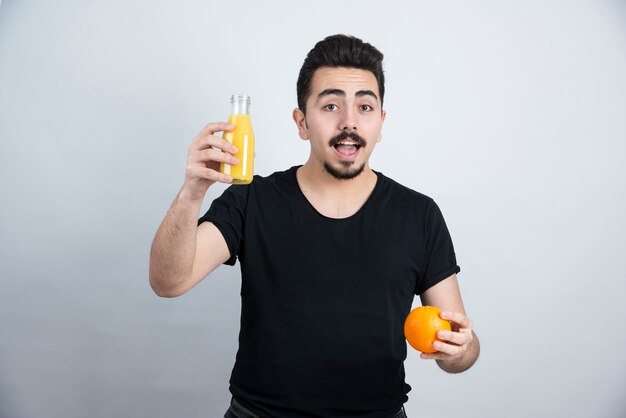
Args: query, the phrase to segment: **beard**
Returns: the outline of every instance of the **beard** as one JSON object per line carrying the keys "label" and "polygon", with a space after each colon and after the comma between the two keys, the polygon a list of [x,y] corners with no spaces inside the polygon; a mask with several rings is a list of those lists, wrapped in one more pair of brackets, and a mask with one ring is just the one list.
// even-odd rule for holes
{"label": "beard", "polygon": [[325,160],[324,165],[325,171],[332,175],[335,179],[342,180],[348,180],[352,179],[356,177],[362,173],[365,167],[365,163],[361,164],[360,166],[354,167],[354,162],[350,161],[344,161],[339,164],[342,165],[338,168],[333,166]]}
{"label": "beard", "polygon": [[[355,178],[362,173],[365,167],[365,163],[363,163],[359,166],[355,166],[355,161],[341,161],[338,167],[331,165],[328,161],[324,161],[324,169],[337,180],[349,180]],[[333,147],[340,142],[349,138],[356,143],[359,149],[366,146],[367,142],[355,132],[343,131],[342,133],[334,137],[329,140],[329,146]]]}

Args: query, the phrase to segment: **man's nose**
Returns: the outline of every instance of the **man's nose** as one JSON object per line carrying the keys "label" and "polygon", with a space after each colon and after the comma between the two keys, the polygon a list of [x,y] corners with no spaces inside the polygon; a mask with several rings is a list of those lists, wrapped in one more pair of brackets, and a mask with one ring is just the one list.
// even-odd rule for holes
{"label": "man's nose", "polygon": [[340,129],[344,131],[357,131],[357,124],[356,120],[355,113],[352,109],[348,109],[343,112],[343,117],[340,122]]}

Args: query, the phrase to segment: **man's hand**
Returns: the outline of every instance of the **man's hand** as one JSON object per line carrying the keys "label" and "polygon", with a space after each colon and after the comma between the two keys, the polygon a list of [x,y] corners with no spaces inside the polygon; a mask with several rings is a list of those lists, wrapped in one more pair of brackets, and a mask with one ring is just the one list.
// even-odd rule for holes
{"label": "man's hand", "polygon": [[440,317],[450,322],[452,327],[452,331],[445,331],[441,330],[437,332],[437,337],[443,341],[434,341],[433,346],[439,352],[433,353],[422,353],[420,357],[423,359],[433,359],[437,360],[441,368],[449,372],[454,373],[463,371],[471,367],[478,355],[478,342],[473,331],[472,321],[465,315],[461,313],[442,311]]}
{"label": "man's hand", "polygon": [[232,155],[238,151],[232,144],[218,136],[214,135],[217,132],[225,131],[235,129],[232,125],[222,122],[208,123],[194,139],[189,147],[185,179],[181,192],[189,199],[195,201],[203,199],[209,187],[216,182],[231,183],[233,178],[219,172],[220,163],[236,164],[240,161]]}

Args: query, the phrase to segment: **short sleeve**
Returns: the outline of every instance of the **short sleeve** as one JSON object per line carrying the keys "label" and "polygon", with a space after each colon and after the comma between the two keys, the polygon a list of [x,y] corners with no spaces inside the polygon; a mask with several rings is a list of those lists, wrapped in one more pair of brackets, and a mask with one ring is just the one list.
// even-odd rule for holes
{"label": "short sleeve", "polygon": [[231,185],[221,196],[214,200],[205,215],[199,219],[198,224],[208,221],[213,223],[222,234],[229,249],[231,257],[224,263],[231,266],[235,264],[241,245],[243,238],[248,191],[249,185]]}
{"label": "short sleeve", "polygon": [[445,279],[453,274],[460,272],[460,267],[458,266],[451,237],[440,209],[436,203],[432,201],[426,216],[425,235],[426,233],[426,248],[423,261],[424,269],[424,273],[421,280],[418,281],[415,292],[418,295],[422,293],[434,285]]}

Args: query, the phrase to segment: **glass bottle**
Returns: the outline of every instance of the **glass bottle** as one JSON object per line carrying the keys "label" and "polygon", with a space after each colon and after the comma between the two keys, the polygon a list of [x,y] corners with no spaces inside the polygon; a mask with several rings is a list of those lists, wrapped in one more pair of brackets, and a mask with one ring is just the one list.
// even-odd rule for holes
{"label": "glass bottle", "polygon": [[228,123],[234,126],[233,130],[224,132],[222,137],[236,147],[238,151],[233,155],[239,159],[239,163],[235,165],[220,163],[220,171],[225,174],[233,178],[233,184],[248,184],[253,180],[254,164],[254,144],[255,140],[251,124],[249,111],[251,102],[250,96],[241,94],[231,95],[231,112],[229,116]]}

